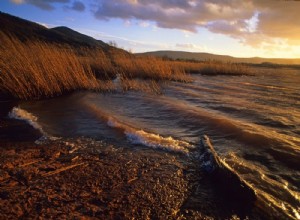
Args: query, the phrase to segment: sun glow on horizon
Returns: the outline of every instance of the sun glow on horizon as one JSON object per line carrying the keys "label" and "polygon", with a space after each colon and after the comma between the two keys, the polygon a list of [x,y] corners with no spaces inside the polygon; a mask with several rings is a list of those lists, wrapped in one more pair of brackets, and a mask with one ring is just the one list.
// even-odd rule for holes
{"label": "sun glow on horizon", "polygon": [[120,0],[107,1],[103,0],[94,1],[90,0],[85,1],[57,0],[46,1],[38,0],[3,0],[0,4],[3,11],[29,20],[44,24],[48,27],[61,26],[67,26],[73,29],[106,42],[113,40],[122,48],[136,52],[141,52],[163,50],[171,50],[195,52],[204,52],[242,57],[291,58],[300,58],[300,14],[298,10],[300,6],[300,1],[273,1],[269,0],[263,1],[250,0],[237,3],[233,0],[229,1],[216,1],[210,2],[202,0],[177,1],[169,0],[164,1]]}

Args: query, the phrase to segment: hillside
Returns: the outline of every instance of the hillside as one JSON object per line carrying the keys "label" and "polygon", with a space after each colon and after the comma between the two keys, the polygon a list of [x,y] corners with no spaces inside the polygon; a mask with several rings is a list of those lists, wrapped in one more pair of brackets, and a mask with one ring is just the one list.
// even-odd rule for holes
{"label": "hillside", "polygon": [[76,47],[82,46],[85,47],[94,47],[104,49],[110,48],[109,45],[101,41],[75,31],[69,28],[65,27],[58,27],[50,29],[36,23],[20,18],[1,12],[0,13],[0,21],[1,31],[7,34],[15,36],[22,41],[30,41],[37,40],[48,43],[68,44],[68,45]]}
{"label": "hillside", "polygon": [[[116,91],[121,88],[123,91],[132,90],[137,90],[160,93],[160,88],[157,82],[169,80],[174,81],[186,82],[190,81],[190,77],[186,75],[186,71],[179,64],[174,66],[174,63],[153,57],[137,57],[126,51],[109,45],[101,41],[75,31],[67,27],[57,27],[49,29],[41,25],[7,14],[0,12],[0,83],[0,99],[39,99],[57,96],[74,91],[85,90],[102,92]],[[122,74],[120,83],[118,85],[112,82],[118,75]]]}
{"label": "hillside", "polygon": [[95,39],[89,36],[82,34],[71,29],[67,27],[62,26],[60,27],[56,27],[49,30],[55,32],[56,32],[61,35],[62,35],[65,40],[71,42],[72,42],[79,44],[83,44],[92,47],[103,47],[101,48],[109,47],[107,44],[102,41],[98,40]]}
{"label": "hillside", "polygon": [[300,59],[294,59],[272,58],[262,58],[258,57],[248,58],[240,58],[229,56],[223,55],[219,55],[207,53],[198,53],[179,51],[152,51],[154,52],[138,53],[135,55],[144,56],[152,56],[165,57],[173,59],[179,59],[194,60],[201,61],[214,60],[226,62],[243,63],[250,63],[257,64],[264,63],[285,64],[300,64]]}

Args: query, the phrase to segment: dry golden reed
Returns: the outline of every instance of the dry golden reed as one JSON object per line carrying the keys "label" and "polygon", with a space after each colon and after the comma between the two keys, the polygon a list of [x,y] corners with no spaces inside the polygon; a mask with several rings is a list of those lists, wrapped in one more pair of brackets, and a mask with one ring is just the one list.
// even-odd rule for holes
{"label": "dry golden reed", "polygon": [[131,90],[136,91],[141,91],[147,93],[161,94],[162,92],[160,84],[156,81],[154,80],[150,80],[134,79],[122,78],[120,82],[121,87],[123,91],[127,91]]}
{"label": "dry golden reed", "polygon": [[50,97],[68,91],[79,89],[98,89],[98,82],[95,76],[89,68],[83,66],[73,50],[69,48],[46,44],[41,42],[28,42],[24,43],[11,36],[8,36],[0,32],[1,45],[0,48],[0,68],[1,72],[0,79],[0,90],[17,98],[24,99],[47,97]]}
{"label": "dry golden reed", "polygon": [[[117,75],[121,76],[122,89],[127,90],[149,90],[160,91],[158,84],[152,80],[168,80],[187,81],[190,79],[183,70],[158,58],[151,57],[143,58],[138,58],[128,53],[113,49],[108,53],[104,53],[101,49],[81,48],[73,48],[65,45],[49,44],[38,41],[22,42],[16,38],[0,32],[0,39],[1,43],[0,48],[0,93],[4,93],[20,99],[37,99],[59,95],[67,91],[82,89],[101,91],[111,91],[116,89],[116,85],[112,81]],[[150,79],[148,83],[140,83],[128,80],[133,78]]]}
{"label": "dry golden reed", "polygon": [[175,66],[176,66],[177,69],[182,69],[187,73],[197,73],[211,75],[246,75],[253,74],[253,71],[247,65],[236,63],[227,62],[211,61],[202,62],[182,61],[173,61],[167,60],[166,62],[170,63]]}
{"label": "dry golden reed", "polygon": [[150,57],[137,57],[130,54],[127,54],[114,52],[112,55],[112,60],[116,65],[118,69],[118,73],[127,78],[131,79],[132,78],[149,79],[158,81],[161,80],[167,80],[176,81],[187,82],[191,81],[191,76],[187,75],[183,68],[174,64],[170,62],[167,62],[160,58],[154,57],[148,56]]}
{"label": "dry golden reed", "polygon": [[249,69],[245,66],[238,64],[214,62],[200,62],[178,61],[165,60],[161,58],[151,57],[135,56],[127,52],[116,49],[111,49],[105,53],[102,49],[88,48],[76,48],[65,45],[57,44],[49,44],[38,41],[22,42],[13,36],[8,35],[0,31],[0,93],[7,94],[20,99],[36,99],[55,96],[70,91],[83,89],[101,91],[115,91],[118,86],[111,81],[119,75],[120,81],[120,86],[124,91],[131,90],[141,90],[146,92],[150,91],[161,94],[161,90],[158,81],[173,81],[188,82],[192,81],[191,76],[185,73],[197,73],[214,75],[219,74],[240,75],[249,73]]}

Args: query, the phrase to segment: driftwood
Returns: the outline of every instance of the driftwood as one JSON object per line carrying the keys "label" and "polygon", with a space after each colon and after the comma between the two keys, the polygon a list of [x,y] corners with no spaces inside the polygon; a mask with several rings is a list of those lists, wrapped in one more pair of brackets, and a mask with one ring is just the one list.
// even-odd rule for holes
{"label": "driftwood", "polygon": [[60,173],[67,170],[71,169],[75,167],[80,166],[86,163],[78,163],[80,164],[75,164],[65,167],[63,167],[54,171],[49,172],[42,175],[44,177],[46,177]]}
{"label": "driftwood", "polygon": [[20,167],[25,167],[39,162],[45,160],[43,159],[38,159],[40,160],[36,160],[20,165],[18,166]]}
{"label": "driftwood", "polygon": [[246,202],[251,203],[255,201],[257,197],[254,189],[245,181],[230,167],[223,161],[220,158],[217,153],[214,149],[208,137],[205,135],[201,138],[200,145],[201,156],[200,158],[202,162],[201,166],[204,171],[209,174],[213,181],[215,185],[217,185],[221,192],[223,196],[228,197],[233,200]]}

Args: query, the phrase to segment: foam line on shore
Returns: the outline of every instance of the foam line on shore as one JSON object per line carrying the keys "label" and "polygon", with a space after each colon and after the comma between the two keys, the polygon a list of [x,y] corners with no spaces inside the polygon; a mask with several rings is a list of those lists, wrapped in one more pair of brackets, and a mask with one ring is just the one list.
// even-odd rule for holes
{"label": "foam line on shore", "polygon": [[125,124],[124,124],[116,119],[111,117],[110,116],[107,122],[107,125],[111,127],[123,130],[124,133],[129,141],[134,144],[139,144],[153,148],[157,148],[178,152],[188,153],[188,148],[191,147],[189,143],[181,140],[177,140],[172,137],[164,137],[158,134],[150,133],[145,131],[141,129],[136,129]]}
{"label": "foam line on shore", "polygon": [[43,143],[48,140],[55,140],[59,139],[59,138],[51,136],[44,131],[42,127],[38,122],[38,117],[31,113],[19,107],[15,107],[8,113],[8,117],[12,119],[15,119],[24,121],[31,126],[40,132],[41,132],[42,136],[43,137],[41,137],[34,142],[38,144],[39,144]]}
{"label": "foam line on shore", "polygon": [[46,134],[43,130],[42,126],[38,123],[38,117],[37,117],[31,113],[19,107],[15,107],[8,113],[8,117],[12,119],[15,119],[24,121],[28,124],[32,126],[34,128],[38,130],[44,135]]}

